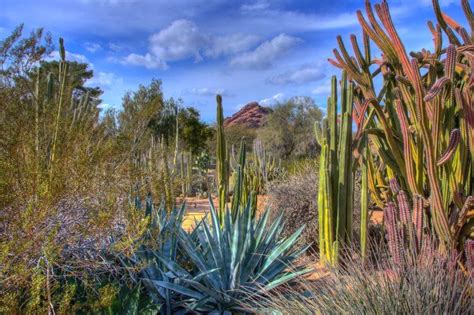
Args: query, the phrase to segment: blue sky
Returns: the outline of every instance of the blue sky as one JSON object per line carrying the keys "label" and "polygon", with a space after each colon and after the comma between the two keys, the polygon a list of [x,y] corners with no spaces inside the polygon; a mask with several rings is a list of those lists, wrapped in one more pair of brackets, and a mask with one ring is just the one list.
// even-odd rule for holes
{"label": "blue sky", "polygon": [[[103,96],[104,106],[120,109],[122,97],[126,91],[136,89],[139,84],[148,84],[152,78],[162,79],[165,97],[183,98],[184,105],[197,107],[206,121],[214,121],[215,93],[223,93],[225,112],[228,116],[250,101],[256,101],[268,105],[295,96],[311,96],[323,107],[328,91],[329,77],[339,71],[326,62],[336,44],[336,35],[341,34],[347,41],[350,34],[360,32],[355,13],[364,6],[363,0],[277,0],[273,1],[257,0],[236,1],[206,0],[0,0],[0,38],[6,37],[18,23],[25,23],[26,31],[42,26],[56,38],[64,36],[69,59],[89,62],[97,77],[88,84],[100,86],[105,92]],[[389,0],[395,22],[409,50],[417,50],[423,47],[432,48],[431,36],[426,25],[427,20],[434,20],[430,0]],[[440,0],[445,12],[465,23],[458,0]]]}

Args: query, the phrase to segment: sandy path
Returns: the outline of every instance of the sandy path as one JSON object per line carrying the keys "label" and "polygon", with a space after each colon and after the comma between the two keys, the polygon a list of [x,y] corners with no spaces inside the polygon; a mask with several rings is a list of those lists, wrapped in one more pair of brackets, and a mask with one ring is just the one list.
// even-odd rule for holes
{"label": "sandy path", "polygon": [[[188,197],[185,198],[186,204],[186,210],[185,217],[183,223],[183,227],[188,231],[192,230],[193,226],[194,226],[196,221],[200,221],[210,210],[209,202],[208,198]],[[258,195],[258,213],[264,210],[268,200],[268,195]],[[375,223],[382,223],[383,217],[383,211],[373,211],[371,215],[370,220]],[[216,197],[214,197],[213,200],[214,205],[217,206],[218,201]],[[178,199],[176,204],[180,205],[183,201],[182,199]]]}
{"label": "sandy path", "polygon": [[[183,228],[187,231],[191,231],[195,225],[195,222],[199,222],[210,210],[209,200],[206,198],[189,197],[185,198],[186,204],[186,209],[185,216],[183,222]],[[217,205],[217,198],[213,198],[214,205]],[[182,200],[178,200],[178,204],[182,204]]]}
{"label": "sandy path", "polygon": [[[196,221],[199,222],[210,210],[209,200],[206,198],[190,197],[185,198],[186,204],[186,208],[185,217],[183,221],[183,228],[187,231],[191,231],[195,225]],[[257,211],[259,212],[264,211],[267,200],[268,199],[266,195],[259,195],[257,199]],[[217,207],[218,203],[218,199],[214,196],[213,201],[214,205]],[[183,201],[182,199],[178,199],[176,204],[180,205]]]}

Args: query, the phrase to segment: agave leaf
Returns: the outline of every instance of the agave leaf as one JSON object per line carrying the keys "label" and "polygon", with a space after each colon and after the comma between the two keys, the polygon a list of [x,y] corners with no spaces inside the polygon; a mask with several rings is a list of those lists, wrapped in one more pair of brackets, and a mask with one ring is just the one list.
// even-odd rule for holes
{"label": "agave leaf", "polygon": [[[225,270],[222,266],[224,265],[224,260],[221,253],[220,248],[217,242],[213,239],[208,227],[205,223],[204,225],[203,225],[206,236],[207,242],[208,242],[215,266],[218,267],[219,271],[219,281],[215,281],[218,283],[223,283],[224,279],[226,279]],[[219,289],[223,289],[220,286]]]}
{"label": "agave leaf", "polygon": [[203,293],[205,293],[211,297],[217,300],[221,300],[222,299],[222,295],[218,292],[222,292],[223,291],[216,290],[213,288],[208,288],[197,281],[193,279],[194,280],[187,279],[185,279],[182,281],[190,285],[196,289]]}
{"label": "agave leaf", "polygon": [[287,239],[271,252],[267,259],[266,259],[263,267],[261,273],[264,271],[277,259],[287,250],[296,243],[297,240],[303,230],[304,230],[305,226],[302,226]]}
{"label": "agave leaf", "polygon": [[239,253],[240,249],[240,239],[241,231],[240,226],[241,228],[241,223],[240,216],[237,216],[234,223],[232,239],[231,248],[231,263],[230,268],[232,273],[237,263],[237,257]]}
{"label": "agave leaf", "polygon": [[188,277],[190,278],[191,276],[187,271],[174,261],[162,256],[162,255],[157,252],[153,252],[154,256],[162,263],[173,273],[177,276],[180,277]]}
{"label": "agave leaf", "polygon": [[221,232],[219,228],[218,227],[220,226],[219,221],[219,219],[215,208],[212,199],[210,195],[209,197],[210,211],[211,215],[212,223],[214,227],[213,231],[214,235],[214,239],[218,242],[219,246],[223,245],[220,243],[221,237]]}
{"label": "agave leaf", "polygon": [[313,271],[315,269],[311,268],[306,268],[301,270],[293,272],[290,272],[281,276],[270,282],[265,286],[265,290],[270,290],[275,288],[296,278],[301,275],[303,275]]}
{"label": "agave leaf", "polygon": [[201,294],[201,293],[188,288],[174,283],[162,281],[153,281],[153,283],[164,288],[169,289],[184,295],[185,296],[197,299],[201,299],[205,297],[205,295]]}

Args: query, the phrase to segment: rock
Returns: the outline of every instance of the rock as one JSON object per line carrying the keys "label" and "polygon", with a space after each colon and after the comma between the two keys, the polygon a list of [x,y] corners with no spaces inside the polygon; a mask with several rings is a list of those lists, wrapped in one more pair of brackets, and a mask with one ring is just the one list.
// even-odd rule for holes
{"label": "rock", "polygon": [[265,123],[268,115],[271,111],[271,109],[267,107],[263,107],[256,102],[251,102],[244,106],[237,112],[224,120],[224,127],[239,125],[242,125],[251,128],[258,128],[262,127]]}

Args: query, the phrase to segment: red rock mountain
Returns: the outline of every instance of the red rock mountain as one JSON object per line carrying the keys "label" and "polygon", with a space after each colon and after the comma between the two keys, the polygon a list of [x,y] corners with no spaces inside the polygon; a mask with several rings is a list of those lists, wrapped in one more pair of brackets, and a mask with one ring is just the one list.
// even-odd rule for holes
{"label": "red rock mountain", "polygon": [[266,121],[268,115],[271,111],[271,109],[267,107],[263,107],[256,102],[252,102],[247,104],[243,107],[240,110],[224,120],[224,127],[230,126],[241,125],[252,128],[258,128],[264,125]]}

